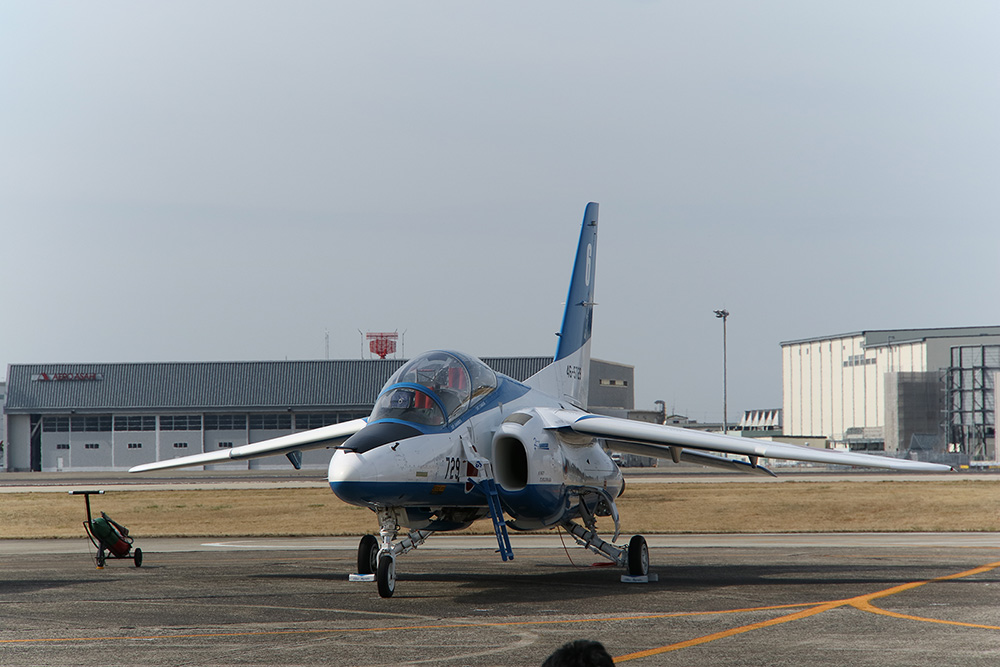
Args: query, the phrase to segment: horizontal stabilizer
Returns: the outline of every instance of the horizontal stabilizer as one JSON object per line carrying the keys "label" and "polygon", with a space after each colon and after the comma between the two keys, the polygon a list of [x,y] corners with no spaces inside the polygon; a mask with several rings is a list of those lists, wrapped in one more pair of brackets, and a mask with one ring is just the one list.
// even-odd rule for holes
{"label": "horizontal stabilizer", "polygon": [[357,419],[311,430],[231,448],[134,466],[129,472],[145,472],[155,470],[203,465],[286,454],[298,451],[337,447],[367,424],[365,419]]}

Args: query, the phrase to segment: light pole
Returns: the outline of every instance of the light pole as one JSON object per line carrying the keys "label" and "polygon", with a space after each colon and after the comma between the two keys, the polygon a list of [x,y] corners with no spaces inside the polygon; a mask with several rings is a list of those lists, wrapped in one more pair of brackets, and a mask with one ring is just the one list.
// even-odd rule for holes
{"label": "light pole", "polygon": [[723,426],[724,434],[728,434],[727,413],[727,356],[726,333],[726,323],[729,313],[726,309],[714,311],[717,318],[723,319],[723,352],[724,390],[723,413]]}

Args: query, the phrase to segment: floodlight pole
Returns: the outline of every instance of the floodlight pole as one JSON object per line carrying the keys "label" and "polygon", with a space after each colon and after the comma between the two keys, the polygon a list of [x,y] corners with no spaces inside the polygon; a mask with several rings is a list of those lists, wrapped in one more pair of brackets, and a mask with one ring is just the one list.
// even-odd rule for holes
{"label": "floodlight pole", "polygon": [[727,411],[727,353],[726,330],[726,324],[729,313],[726,309],[714,311],[717,318],[723,319],[723,362],[724,380],[723,413],[723,430],[724,434],[728,434]]}

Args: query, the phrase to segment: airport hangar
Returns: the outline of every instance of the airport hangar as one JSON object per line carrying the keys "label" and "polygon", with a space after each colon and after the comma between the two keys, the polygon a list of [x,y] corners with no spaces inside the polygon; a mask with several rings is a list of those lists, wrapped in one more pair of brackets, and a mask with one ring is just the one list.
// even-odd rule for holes
{"label": "airport hangar", "polygon": [[[5,415],[7,441],[0,466],[10,471],[121,470],[142,463],[243,444],[368,415],[385,380],[405,361],[396,359],[256,362],[56,364],[16,364],[8,366]],[[995,393],[1000,373],[1000,327],[872,330],[782,342],[782,410],[749,411],[737,429],[742,435],[818,446],[829,446],[960,465],[998,462],[995,435],[998,408]],[[665,415],[634,410],[633,366],[592,359],[590,397],[594,412],[661,422]],[[552,357],[484,358],[492,368],[521,381],[549,363]],[[289,466],[283,456],[215,466],[219,469],[276,468]],[[326,467],[330,454],[322,450],[303,454],[304,467]],[[704,428],[680,418],[667,421],[686,427]]]}
{"label": "airport hangar", "polygon": [[[190,454],[215,451],[369,415],[383,384],[406,360],[392,358],[355,360],[159,363],[17,364],[8,365],[4,414],[8,437],[3,456],[7,471],[111,471]],[[634,407],[634,366],[592,359],[589,398],[595,412],[624,416]],[[522,381],[553,361],[550,357],[483,357],[491,369]],[[284,456],[278,456],[209,466],[213,470],[286,469],[291,463]],[[330,457],[328,450],[302,451],[302,468],[327,468]]]}
{"label": "airport hangar", "polygon": [[954,328],[870,330],[780,343],[782,348],[783,435],[790,440],[826,440],[830,446],[958,465],[995,464],[998,460],[995,438],[997,407],[995,390],[1000,369],[1000,326]]}

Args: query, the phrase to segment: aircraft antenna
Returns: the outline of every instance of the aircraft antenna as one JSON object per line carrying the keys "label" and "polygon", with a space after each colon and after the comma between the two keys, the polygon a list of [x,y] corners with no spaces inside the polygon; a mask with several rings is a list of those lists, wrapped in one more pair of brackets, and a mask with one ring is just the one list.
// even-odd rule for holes
{"label": "aircraft antenna", "polygon": [[368,352],[373,358],[376,356],[381,359],[384,359],[391,354],[395,359],[397,350],[397,344],[399,340],[399,335],[398,330],[391,332],[367,332],[363,334],[363,338],[367,345]]}

